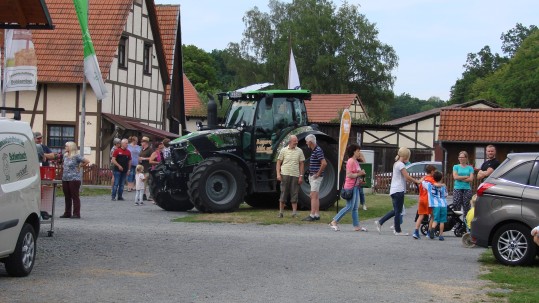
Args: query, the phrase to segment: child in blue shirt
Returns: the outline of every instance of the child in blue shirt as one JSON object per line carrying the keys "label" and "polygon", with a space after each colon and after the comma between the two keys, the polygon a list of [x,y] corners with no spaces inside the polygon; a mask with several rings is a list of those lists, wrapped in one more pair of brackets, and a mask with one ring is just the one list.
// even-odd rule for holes
{"label": "child in blue shirt", "polygon": [[439,240],[444,241],[443,233],[444,229],[444,225],[447,221],[447,200],[446,202],[447,191],[446,186],[439,182],[442,180],[442,173],[438,171],[433,173],[433,178],[437,184],[428,184],[428,197],[429,205],[432,209],[432,213],[433,217],[431,229],[429,231],[429,236],[432,240],[434,237],[434,233],[435,229],[438,224],[440,225],[439,230]]}

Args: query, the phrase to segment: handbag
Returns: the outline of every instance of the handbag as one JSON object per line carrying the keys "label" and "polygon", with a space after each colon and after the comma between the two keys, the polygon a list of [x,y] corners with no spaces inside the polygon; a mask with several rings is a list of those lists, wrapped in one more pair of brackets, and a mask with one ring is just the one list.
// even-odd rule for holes
{"label": "handbag", "polygon": [[347,200],[348,200],[352,199],[353,195],[353,189],[346,189],[342,188],[340,194],[341,198]]}
{"label": "handbag", "polygon": [[[352,199],[353,195],[353,188],[351,189],[346,189],[342,188],[340,194],[341,198],[347,200],[348,200]],[[354,183],[355,185],[359,177],[356,177]]]}

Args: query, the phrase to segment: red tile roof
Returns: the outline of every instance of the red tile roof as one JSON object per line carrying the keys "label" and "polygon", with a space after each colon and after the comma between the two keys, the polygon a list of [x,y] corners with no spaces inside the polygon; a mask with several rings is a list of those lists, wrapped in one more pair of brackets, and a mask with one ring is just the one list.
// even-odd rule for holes
{"label": "red tile roof", "polygon": [[184,86],[184,90],[185,110],[186,116],[197,117],[206,117],[207,113],[204,108],[200,99],[198,93],[193,85],[184,73],[183,75]]}
{"label": "red tile roof", "polygon": [[[38,60],[38,81],[43,82],[68,83],[81,83],[83,78],[83,57],[82,34],[72,0],[45,0],[55,27],[55,30],[39,30],[33,31],[33,39]],[[133,0],[102,0],[96,1],[90,0],[89,29],[99,63],[103,78],[107,80],[112,60],[117,50],[120,37],[127,21],[127,17],[132,7]]]}
{"label": "red tile roof", "polygon": [[464,109],[442,109],[440,116],[440,127],[438,137],[440,141],[465,142],[504,143],[539,143],[539,109],[515,109],[497,108],[489,109],[467,108]]}
{"label": "red tile roof", "polygon": [[[176,40],[176,33],[178,26],[177,22],[180,11],[180,5],[156,5],[157,16],[167,64],[169,74],[172,75],[173,71],[173,63]],[[202,116],[197,111],[202,107],[202,103],[195,88],[185,74],[183,74],[185,109],[186,116]],[[167,85],[165,100],[169,102],[170,96],[171,85]]]}
{"label": "red tile roof", "polygon": [[[178,16],[180,12],[180,5],[156,5],[156,12],[162,40],[163,44],[164,53],[167,64],[168,73],[172,78],[173,64],[174,54],[176,38],[176,32],[178,28]],[[170,83],[166,88],[165,96],[165,100],[169,101],[170,97],[171,89]]]}
{"label": "red tile roof", "polygon": [[328,123],[335,119],[340,120],[339,114],[345,109],[350,107],[358,96],[355,94],[312,94],[312,99],[305,101],[309,122],[316,123]]}

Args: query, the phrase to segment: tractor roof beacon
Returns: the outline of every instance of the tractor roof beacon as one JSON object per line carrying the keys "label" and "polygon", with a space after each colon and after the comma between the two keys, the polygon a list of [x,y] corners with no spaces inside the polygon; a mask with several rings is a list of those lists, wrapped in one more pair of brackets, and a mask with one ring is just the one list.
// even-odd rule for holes
{"label": "tractor roof beacon", "polygon": [[307,90],[261,90],[257,91],[240,92],[236,91],[218,94],[220,102],[226,97],[231,101],[224,123],[217,126],[215,101],[211,97],[209,103],[208,126],[204,127],[200,124],[198,131],[185,135],[171,142],[172,154],[171,158],[162,163],[151,173],[153,180],[151,190],[156,204],[165,210],[176,211],[186,211],[194,206],[201,212],[228,212],[235,211],[243,201],[254,207],[273,207],[278,205],[279,189],[275,169],[277,157],[281,148],[286,145],[291,135],[296,135],[306,158],[305,177],[298,198],[299,208],[310,209],[310,186],[307,179],[309,159],[311,152],[304,140],[308,134],[315,134],[328,162],[323,183],[319,193],[321,209],[328,209],[338,200],[337,181],[337,163],[336,140],[318,130],[317,126],[309,124],[304,101],[311,99],[311,92]]}

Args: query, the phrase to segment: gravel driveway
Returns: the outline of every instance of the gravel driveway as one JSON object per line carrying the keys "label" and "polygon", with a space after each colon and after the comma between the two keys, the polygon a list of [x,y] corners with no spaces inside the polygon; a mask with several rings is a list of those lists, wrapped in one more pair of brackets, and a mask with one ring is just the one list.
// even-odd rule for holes
{"label": "gravel driveway", "polygon": [[[393,236],[387,225],[380,236],[376,231],[372,220],[366,221],[369,232],[354,232],[351,225],[341,227],[340,233],[330,230],[325,222],[331,219],[323,217],[321,223],[298,225],[278,225],[183,223],[174,223],[170,220],[187,213],[166,212],[154,205],[134,206],[132,201],[134,193],[126,193],[127,201],[110,201],[110,197],[84,197],[80,220],[56,218],[54,237],[47,237],[48,226],[44,224],[38,243],[38,254],[36,264],[31,275],[25,278],[10,278],[0,267],[0,302],[282,302],[469,302],[477,299],[485,282],[476,279],[479,273],[478,256],[485,250],[480,248],[468,249],[461,246],[460,239],[448,232],[445,241]],[[410,208],[404,226],[410,231],[415,210]],[[63,200],[57,203],[56,214],[63,213]]]}

